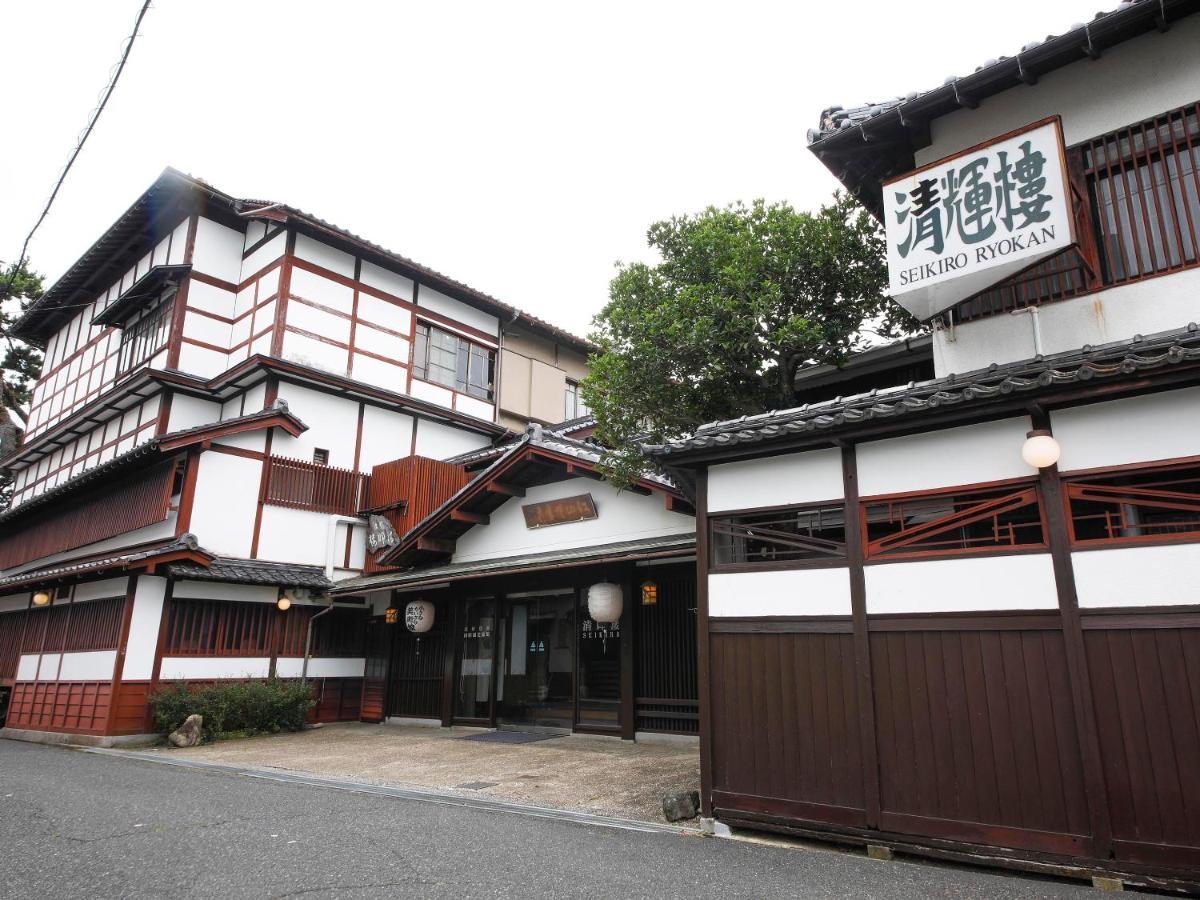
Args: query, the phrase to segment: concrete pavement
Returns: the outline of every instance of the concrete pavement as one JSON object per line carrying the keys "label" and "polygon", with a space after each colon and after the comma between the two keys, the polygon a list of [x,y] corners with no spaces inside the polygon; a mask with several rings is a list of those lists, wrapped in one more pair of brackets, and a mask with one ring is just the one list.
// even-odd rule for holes
{"label": "concrete pavement", "polygon": [[444,897],[795,897],[1083,897],[1090,889],[1073,884],[901,861],[884,863],[841,852],[782,848],[725,840],[609,828],[175,767],[134,759],[0,740],[0,897]]}

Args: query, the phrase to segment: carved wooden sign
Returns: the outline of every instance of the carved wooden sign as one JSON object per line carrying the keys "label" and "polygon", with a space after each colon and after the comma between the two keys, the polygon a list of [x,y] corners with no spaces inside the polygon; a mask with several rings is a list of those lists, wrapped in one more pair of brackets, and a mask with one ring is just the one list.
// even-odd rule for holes
{"label": "carved wooden sign", "polygon": [[585,520],[596,519],[598,515],[594,501],[589,493],[564,498],[522,505],[522,511],[527,527],[531,529]]}

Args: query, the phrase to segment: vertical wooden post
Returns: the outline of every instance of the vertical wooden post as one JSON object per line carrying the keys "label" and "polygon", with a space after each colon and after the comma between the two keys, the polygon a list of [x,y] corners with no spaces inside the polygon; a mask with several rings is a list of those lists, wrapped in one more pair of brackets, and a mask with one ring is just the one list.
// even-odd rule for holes
{"label": "vertical wooden post", "polygon": [[139,576],[135,574],[130,576],[127,583],[126,600],[123,612],[111,685],[108,711],[103,734],[113,735],[126,654]]}
{"label": "vertical wooden post", "polygon": [[625,583],[625,601],[620,619],[620,684],[621,738],[627,740],[634,740],[636,735],[636,719],[634,665],[634,638],[635,604],[641,600],[636,586],[637,576],[636,566],[631,565]]}
{"label": "vertical wooden post", "polygon": [[[169,578],[165,590],[160,616],[160,620],[147,697],[152,697],[158,687],[160,680],[160,673],[167,637],[168,622],[170,610],[173,600],[174,578]],[[149,704],[147,705],[146,720],[146,725],[148,732],[153,731],[152,717]]]}
{"label": "vertical wooden post", "polygon": [[842,461],[844,492],[844,527],[852,610],[856,689],[863,771],[864,802],[868,827],[879,828],[881,802],[870,652],[865,585],[863,535],[859,512],[860,506],[855,445],[842,446]]}
{"label": "vertical wooden post", "polygon": [[452,597],[448,597],[445,602],[448,608],[445,612],[446,618],[446,638],[444,644],[444,661],[441,712],[441,727],[451,727],[454,711],[454,681],[458,642],[457,638],[460,628],[460,619],[462,615],[459,603]]}
{"label": "vertical wooden post", "polygon": [[[1057,464],[1038,471],[1060,612],[1065,654],[1071,687],[1093,843],[1093,856],[1103,859],[1110,857],[1112,841],[1111,822],[1089,672],[1087,664],[1066,516],[1067,508]],[[1051,431],[1050,416],[1039,408],[1033,412],[1031,419],[1035,429]]]}
{"label": "vertical wooden post", "polygon": [[697,541],[696,586],[697,610],[697,671],[699,710],[699,742],[701,766],[701,816],[712,818],[713,766],[712,721],[708,587],[708,574],[710,549],[707,513],[707,491],[708,469],[696,471],[696,529]]}

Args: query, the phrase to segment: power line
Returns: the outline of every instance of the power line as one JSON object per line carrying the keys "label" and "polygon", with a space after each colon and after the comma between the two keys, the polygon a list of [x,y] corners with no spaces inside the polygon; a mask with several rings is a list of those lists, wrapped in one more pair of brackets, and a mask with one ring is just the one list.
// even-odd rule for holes
{"label": "power line", "polygon": [[[33,237],[47,216],[69,172],[107,104],[124,69],[142,21],[150,6],[151,0],[145,0],[137,15],[132,32],[128,38],[119,61],[111,72],[109,81],[102,93],[100,101],[90,115],[86,127],[81,133],[76,145],[61,173],[38,218],[24,240],[19,258],[12,268],[3,288],[0,292],[0,302],[9,298],[10,292],[17,276],[25,262],[29,245]],[[11,348],[12,342],[11,337],[6,332],[5,336]]]}

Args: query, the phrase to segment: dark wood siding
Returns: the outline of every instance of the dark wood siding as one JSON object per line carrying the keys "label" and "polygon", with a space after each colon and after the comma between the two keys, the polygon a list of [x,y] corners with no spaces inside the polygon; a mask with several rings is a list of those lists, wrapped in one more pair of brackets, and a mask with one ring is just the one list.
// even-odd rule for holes
{"label": "dark wood siding", "polygon": [[[436,601],[434,624],[430,631],[421,635],[412,634],[402,623],[384,627],[392,631],[387,710],[387,716],[437,718],[442,718],[442,693],[445,674],[445,656],[450,647],[452,613],[448,601]],[[402,609],[408,600],[402,596],[395,605]]]}
{"label": "dark wood siding", "polygon": [[633,584],[633,602],[636,606],[636,713],[638,730],[696,734],[699,728],[697,681],[695,575],[691,572],[662,576],[653,568],[637,574],[653,579],[658,589],[658,602],[647,607],[638,601],[639,581]]}

